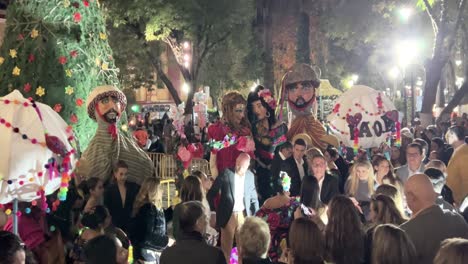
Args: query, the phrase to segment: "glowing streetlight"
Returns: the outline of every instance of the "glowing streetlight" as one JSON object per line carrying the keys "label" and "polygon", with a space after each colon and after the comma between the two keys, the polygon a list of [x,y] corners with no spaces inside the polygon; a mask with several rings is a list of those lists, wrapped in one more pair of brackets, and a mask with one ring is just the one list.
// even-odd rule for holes
{"label": "glowing streetlight", "polygon": [[410,64],[418,57],[420,47],[420,43],[416,40],[412,39],[408,39],[397,43],[395,50],[398,61],[399,67],[400,65],[403,69]]}
{"label": "glowing streetlight", "polygon": [[190,45],[188,41],[184,41],[186,42],[183,42],[183,48],[185,49],[189,49],[190,47]]}
{"label": "glowing streetlight", "polygon": [[398,67],[396,66],[392,67],[388,73],[389,77],[394,80],[396,80],[400,75],[400,71]]}
{"label": "glowing streetlight", "polygon": [[456,66],[460,66],[462,64],[462,60],[456,60],[455,62]]}
{"label": "glowing streetlight", "polygon": [[401,19],[405,22],[407,22],[413,13],[413,9],[409,7],[406,6],[399,9],[398,13],[399,13]]}
{"label": "glowing streetlight", "polygon": [[350,87],[354,86],[355,82],[351,79],[352,80],[348,80],[347,83],[348,87]]}
{"label": "glowing streetlight", "polygon": [[190,88],[188,84],[186,83],[185,82],[182,86],[182,91],[183,93],[188,94],[190,90]]}
{"label": "glowing streetlight", "polygon": [[351,77],[351,81],[352,79],[353,83],[356,83],[358,81],[359,77],[360,76],[356,74],[352,74]]}

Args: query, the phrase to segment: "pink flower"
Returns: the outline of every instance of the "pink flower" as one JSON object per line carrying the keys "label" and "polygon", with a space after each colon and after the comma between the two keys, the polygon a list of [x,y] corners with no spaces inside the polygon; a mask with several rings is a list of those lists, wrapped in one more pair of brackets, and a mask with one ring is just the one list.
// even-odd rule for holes
{"label": "pink flower", "polygon": [[179,146],[177,154],[177,156],[182,162],[185,169],[187,169],[189,164],[190,164],[192,157],[192,155],[188,149],[187,151],[187,148],[183,146]]}
{"label": "pink flower", "polygon": [[72,50],[70,53],[70,55],[72,58],[76,58],[78,56],[78,52],[76,50]]}
{"label": "pink flower", "polygon": [[30,83],[26,83],[23,88],[23,90],[27,93],[31,91],[31,84]]}
{"label": "pink flower", "polygon": [[89,2],[86,0],[84,0],[83,3],[83,4],[85,7],[89,7]]}
{"label": "pink flower", "polygon": [[74,124],[76,124],[78,121],[78,117],[74,114],[73,113],[70,117],[70,122]]}
{"label": "pink flower", "polygon": [[80,107],[82,106],[84,102],[83,99],[79,98],[77,99],[76,100],[76,105]]}
{"label": "pink flower", "polygon": [[63,65],[67,62],[67,58],[64,56],[60,56],[58,60],[61,65]]}
{"label": "pink flower", "polygon": [[61,104],[55,104],[55,106],[53,108],[54,111],[58,113],[60,113],[62,109],[62,108]]}
{"label": "pink flower", "polygon": [[81,14],[78,12],[76,12],[75,14],[74,12],[73,19],[75,23],[79,23],[81,20]]}

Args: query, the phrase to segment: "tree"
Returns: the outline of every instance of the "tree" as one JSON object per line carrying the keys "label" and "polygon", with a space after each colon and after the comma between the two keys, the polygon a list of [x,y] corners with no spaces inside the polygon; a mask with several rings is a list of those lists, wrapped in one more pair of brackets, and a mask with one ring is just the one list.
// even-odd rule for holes
{"label": "tree", "polygon": [[[171,81],[164,73],[157,50],[157,41],[161,41],[168,45],[177,61],[178,67],[186,83],[192,88],[187,96],[186,113],[192,113],[192,101],[194,90],[198,87],[200,71],[208,56],[213,53],[216,47],[226,44],[229,38],[242,31],[251,28],[254,10],[252,0],[240,0],[236,1],[224,0],[199,0],[195,1],[177,0],[162,0],[158,1],[146,0],[141,1],[111,0],[102,1],[108,10],[108,14],[116,26],[125,25],[132,28],[135,36],[145,40],[144,44],[147,49],[147,54],[162,80],[174,97],[176,93]],[[190,44],[192,55],[190,66],[185,68],[184,53],[184,44],[187,40]]]}
{"label": "tree", "polygon": [[309,16],[307,13],[301,12],[299,16],[299,20],[298,25],[296,37],[297,38],[296,55],[296,62],[299,63],[311,64],[310,55],[309,30]]}
{"label": "tree", "polygon": [[117,70],[114,65],[112,53],[107,41],[107,34],[104,20],[96,0],[86,0],[74,2],[57,0],[39,1],[18,0],[10,4],[7,11],[7,26],[4,42],[0,52],[0,94],[4,95],[16,88],[27,97],[31,97],[35,100],[49,105],[65,119],[68,123],[72,124],[82,149],[86,147],[94,133],[96,125],[87,115],[85,102],[90,91],[96,86],[105,84],[118,85]]}

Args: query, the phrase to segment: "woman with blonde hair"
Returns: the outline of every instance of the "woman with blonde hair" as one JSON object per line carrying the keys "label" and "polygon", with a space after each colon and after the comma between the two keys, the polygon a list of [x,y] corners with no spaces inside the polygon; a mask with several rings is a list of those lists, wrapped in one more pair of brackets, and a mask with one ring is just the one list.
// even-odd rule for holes
{"label": "woman with blonde hair", "polygon": [[159,263],[159,257],[162,250],[166,248],[169,242],[169,239],[166,233],[166,225],[164,213],[162,206],[162,202],[159,178],[146,178],[142,184],[139,192],[136,197],[133,208],[133,214],[135,226],[132,240],[135,241],[135,258],[144,261],[154,263]]}
{"label": "woman with blonde hair", "polygon": [[371,163],[366,160],[357,160],[352,167],[350,175],[345,185],[345,192],[346,194],[355,198],[359,201],[370,201],[371,196],[374,192],[374,177]]}
{"label": "woman with blonde hair", "polygon": [[451,238],[443,241],[439,250],[434,260],[434,264],[461,264],[468,263],[468,240],[460,238]]}
{"label": "woman with blonde hair", "polygon": [[372,264],[392,264],[396,263],[403,264],[408,264],[417,263],[415,246],[407,235],[403,229],[391,224],[384,224],[376,227],[373,237],[372,256]]}

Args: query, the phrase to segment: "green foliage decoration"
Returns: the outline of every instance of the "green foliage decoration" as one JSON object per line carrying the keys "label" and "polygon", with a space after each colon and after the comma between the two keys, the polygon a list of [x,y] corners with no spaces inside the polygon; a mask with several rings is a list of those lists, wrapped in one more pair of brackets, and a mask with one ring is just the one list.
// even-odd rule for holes
{"label": "green foliage decoration", "polygon": [[108,37],[105,23],[97,0],[17,0],[10,4],[7,11],[7,15],[5,40],[0,51],[0,95],[4,95],[15,89],[21,91],[26,98],[30,97],[37,101],[47,104],[52,107],[73,127],[82,149],[86,148],[91,138],[95,134],[96,123],[87,116],[86,105],[86,100],[89,93],[96,86],[108,84],[118,86],[117,70],[115,66],[111,48],[108,43]]}

